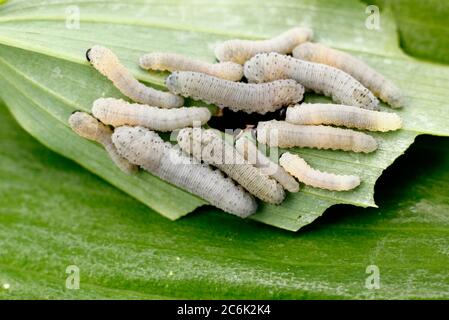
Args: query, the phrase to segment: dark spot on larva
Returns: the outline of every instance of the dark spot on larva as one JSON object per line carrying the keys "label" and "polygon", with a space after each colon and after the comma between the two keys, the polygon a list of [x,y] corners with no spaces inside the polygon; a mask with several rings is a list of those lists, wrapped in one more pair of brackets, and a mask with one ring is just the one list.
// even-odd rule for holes
{"label": "dark spot on larva", "polygon": [[84,112],[80,110],[76,110],[71,113],[72,115],[78,112]]}
{"label": "dark spot on larva", "polygon": [[91,48],[89,48],[86,52],[85,54],[87,61],[91,62],[91,60],[89,56],[89,54],[91,50]]}

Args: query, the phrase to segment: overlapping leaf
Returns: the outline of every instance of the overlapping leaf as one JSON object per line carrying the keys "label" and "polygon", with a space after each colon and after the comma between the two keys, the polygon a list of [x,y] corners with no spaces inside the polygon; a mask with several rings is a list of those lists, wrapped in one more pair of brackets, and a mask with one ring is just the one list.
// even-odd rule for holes
{"label": "overlapping leaf", "polygon": [[[417,61],[406,56],[398,48],[395,25],[389,11],[383,12],[380,31],[365,29],[365,5],[355,2],[324,1],[318,4],[314,1],[266,1],[263,6],[253,1],[217,1],[212,4],[206,1],[53,1],[41,1],[12,1],[0,7],[0,94],[21,125],[45,145],[80,164],[167,217],[175,219],[204,204],[202,200],[144,173],[129,178],[117,170],[100,147],[77,137],[67,128],[67,117],[74,109],[89,110],[93,100],[101,96],[120,96],[107,81],[88,66],[84,59],[85,50],[94,44],[103,44],[114,50],[139,79],[156,86],[162,86],[164,74],[144,72],[138,69],[136,62],[139,55],[148,51],[166,51],[182,53],[213,61],[212,49],[216,43],[234,37],[263,38],[272,36],[292,26],[301,25],[311,26],[316,32],[317,40],[352,53],[362,58],[402,87],[408,98],[407,106],[400,113],[404,120],[404,130],[392,133],[375,135],[381,144],[377,153],[366,155],[304,149],[294,149],[313,165],[323,170],[360,175],[363,181],[362,186],[352,192],[339,193],[307,188],[295,195],[291,194],[281,206],[262,205],[254,219],[289,230],[296,230],[316,219],[330,206],[339,203],[347,203],[362,206],[374,206],[373,193],[374,184],[383,171],[412,143],[418,133],[449,135],[448,118],[446,114],[449,83],[449,68]],[[79,14],[80,20],[79,29],[76,20]]]}

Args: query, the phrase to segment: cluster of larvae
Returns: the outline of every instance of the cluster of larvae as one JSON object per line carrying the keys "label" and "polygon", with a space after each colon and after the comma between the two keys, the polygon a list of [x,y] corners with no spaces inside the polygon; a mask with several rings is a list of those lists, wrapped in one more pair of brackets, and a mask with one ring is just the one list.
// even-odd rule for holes
{"label": "cluster of larvae", "polygon": [[[149,53],[141,56],[139,63],[141,68],[149,70],[166,70],[172,72],[166,79],[167,92],[148,87],[136,80],[110,49],[96,45],[86,52],[87,59],[95,69],[108,78],[127,97],[136,103],[114,98],[100,98],[94,102],[90,113],[76,111],[69,118],[70,127],[81,136],[102,144],[120,169],[131,175],[140,167],[163,180],[205,199],[211,204],[229,213],[245,218],[257,211],[256,198],[271,204],[281,204],[287,192],[299,192],[299,182],[318,188],[339,191],[355,189],[362,182],[358,176],[323,172],[313,168],[296,153],[285,152],[280,157],[273,150],[280,148],[303,147],[368,153],[377,150],[377,142],[372,136],[348,128],[383,132],[400,129],[401,118],[395,113],[378,111],[379,98],[394,108],[401,107],[403,103],[402,95],[396,86],[363,62],[348,54],[311,42],[314,33],[310,29],[298,27],[287,31],[271,39],[259,41],[239,40],[226,41],[216,48],[215,54],[220,63],[209,63],[172,53]],[[212,117],[207,107],[184,107],[184,96],[236,111],[264,114],[287,106],[284,122],[275,120],[260,122],[254,130],[244,131],[235,139],[205,125]],[[319,104],[301,103],[305,89],[331,97],[335,104]],[[157,132],[177,132],[175,145],[164,141]],[[239,82],[244,77],[249,81]]]}

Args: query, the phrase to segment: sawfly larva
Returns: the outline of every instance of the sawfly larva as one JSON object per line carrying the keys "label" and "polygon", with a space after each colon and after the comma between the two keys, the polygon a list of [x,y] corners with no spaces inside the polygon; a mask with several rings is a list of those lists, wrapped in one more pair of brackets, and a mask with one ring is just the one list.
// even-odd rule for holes
{"label": "sawfly larva", "polygon": [[115,86],[126,96],[137,102],[163,108],[172,108],[182,106],[184,102],[184,99],[169,92],[164,92],[145,86],[134,78],[130,71],[125,68],[120,62],[118,58],[112,51],[107,48],[99,46],[94,46],[85,52],[87,60],[102,74],[112,81]]}
{"label": "sawfly larva", "polygon": [[244,69],[244,73],[249,81],[258,83],[271,81],[281,79],[292,79],[302,84],[305,88],[331,97],[335,102],[374,110],[378,108],[378,99],[366,88],[358,81],[350,75],[339,69],[326,65],[301,60],[275,53],[258,54],[245,63]]}
{"label": "sawfly larva", "polygon": [[404,103],[404,99],[400,89],[389,80],[359,59],[347,53],[327,47],[321,44],[308,42],[298,45],[293,51],[293,56],[299,59],[317,63],[321,63],[340,69],[349,74],[359,81],[374,93],[379,98],[394,108],[402,107]]}
{"label": "sawfly larva", "polygon": [[291,53],[292,51],[298,44],[311,40],[313,36],[313,32],[310,28],[295,27],[271,39],[265,40],[242,40],[238,39],[226,41],[215,48],[215,55],[219,61],[232,61],[239,64],[244,64],[249,59],[258,53],[278,52],[284,54]]}
{"label": "sawfly larva", "polygon": [[246,217],[255,212],[257,208],[257,204],[254,198],[240,187],[235,184],[231,179],[225,178],[219,170],[215,170],[182,152],[181,150],[162,140],[157,133],[142,127],[132,127],[124,126],[115,129],[112,139],[119,153],[131,162],[142,167],[144,169],[163,180],[188,191],[204,199],[213,205],[225,211],[241,217]]}
{"label": "sawfly larva", "polygon": [[319,124],[342,126],[351,128],[364,129],[372,131],[379,131],[383,132],[401,129],[402,124],[402,120],[397,114],[393,113],[368,110],[350,106],[334,104],[310,104],[305,103],[287,108],[285,121],[293,124],[310,125],[321,125]]}
{"label": "sawfly larva", "polygon": [[291,192],[299,192],[299,185],[294,178],[281,167],[276,163],[272,161],[260,151],[254,143],[245,134],[236,140],[236,148],[243,157],[251,164],[260,169],[262,173],[270,176],[277,181],[287,190]]}
{"label": "sawfly larva", "polygon": [[105,125],[87,113],[79,111],[76,111],[69,117],[68,122],[72,130],[82,137],[102,144],[115,164],[124,172],[130,174],[137,171],[137,166],[135,166],[119,155],[111,139],[112,131],[109,127]]}
{"label": "sawfly larva", "polygon": [[149,53],[141,56],[139,63],[142,68],[148,70],[159,70],[163,71],[167,70],[171,72],[176,71],[190,71],[203,73],[230,81],[239,81],[243,76],[243,69],[242,65],[230,61],[218,63],[209,63],[184,56],[179,54],[169,53]]}
{"label": "sawfly larva", "polygon": [[171,109],[163,109],[146,105],[136,104],[132,104],[120,99],[108,98],[100,98],[95,101],[92,108],[92,112],[95,117],[104,123],[116,127],[126,125],[137,126],[141,126],[158,131],[171,131],[194,125],[203,125],[210,119],[211,115],[210,111],[204,107],[186,107]]}
{"label": "sawfly larva", "polygon": [[297,125],[282,121],[271,120],[266,122],[259,122],[257,128],[257,138],[258,142],[269,145],[271,147],[306,147],[322,149],[329,149],[368,153],[377,150],[377,143],[374,138],[364,133],[355,131],[348,129],[337,128],[329,126]]}
{"label": "sawfly larva", "polygon": [[225,141],[218,132],[212,129],[190,128],[181,129],[177,138],[178,143],[182,150],[190,154],[197,159],[218,168],[238,183],[249,192],[258,198],[269,203],[278,204],[282,202],[285,197],[285,193],[282,187],[274,180],[265,175],[258,169],[247,162],[233,146]]}
{"label": "sawfly larva", "polygon": [[207,103],[217,104],[220,108],[227,107],[234,111],[243,111],[247,113],[255,112],[262,114],[276,110],[285,105],[291,105],[303,99],[304,87],[292,80],[281,80],[260,84],[256,84],[238,83],[221,79],[201,73],[191,72],[173,72],[166,80],[166,85],[171,92],[187,97],[191,97],[196,100],[201,100]]}
{"label": "sawfly larva", "polygon": [[337,175],[332,173],[322,172],[312,168],[307,164],[305,160],[298,156],[285,152],[280,159],[280,165],[288,172],[297,178],[301,182],[313,187],[336,191],[347,191],[356,188],[361,182],[359,176],[349,175]]}

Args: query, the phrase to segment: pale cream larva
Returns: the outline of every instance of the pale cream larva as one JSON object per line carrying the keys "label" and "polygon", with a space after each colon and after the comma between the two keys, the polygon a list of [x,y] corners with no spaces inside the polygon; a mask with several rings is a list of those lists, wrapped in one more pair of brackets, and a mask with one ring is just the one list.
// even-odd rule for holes
{"label": "pale cream larva", "polygon": [[244,69],[244,73],[249,81],[258,83],[271,81],[279,79],[293,79],[302,84],[305,88],[331,97],[335,102],[343,104],[356,106],[368,109],[378,109],[378,100],[371,92],[352,76],[341,70],[330,66],[301,60],[275,53],[259,54],[245,63]]}
{"label": "pale cream larva", "polygon": [[256,54],[266,52],[276,52],[284,54],[291,53],[294,47],[301,43],[311,40],[313,37],[313,32],[311,29],[302,27],[295,27],[271,39],[265,40],[242,40],[238,39],[234,40],[228,40],[216,47],[215,51],[215,55],[219,61],[232,61],[236,63],[242,64]]}
{"label": "pale cream larva", "polygon": [[241,185],[245,189],[258,198],[269,203],[278,204],[282,202],[285,197],[285,193],[282,187],[274,180],[265,175],[258,169],[246,161],[232,145],[228,143],[221,137],[219,133],[212,129],[190,128],[185,128],[180,131],[177,138],[179,146],[186,152],[192,155],[196,158],[218,168]]}
{"label": "pale cream larva", "polygon": [[92,112],[95,117],[104,123],[116,127],[125,125],[138,126],[142,126],[153,130],[166,132],[194,125],[202,125],[208,122],[212,114],[206,107],[187,107],[171,109],[163,109],[146,105],[136,104],[132,104],[120,99],[108,98],[100,98],[95,101],[92,108]]}
{"label": "pale cream larva", "polygon": [[305,160],[296,155],[286,152],[280,157],[280,165],[288,172],[307,185],[318,188],[336,191],[347,191],[356,188],[361,182],[359,176],[349,175],[337,175],[332,173],[322,172],[312,168],[307,164]]}
{"label": "pale cream larva", "polygon": [[198,60],[178,54],[170,53],[149,53],[141,56],[139,63],[142,68],[147,70],[176,71],[191,71],[203,73],[230,81],[239,81],[243,76],[243,69],[242,65],[229,61],[218,63],[209,63],[204,61]]}
{"label": "pale cream larva", "polygon": [[385,132],[400,129],[402,125],[402,120],[397,114],[388,112],[373,111],[351,106],[332,104],[311,104],[305,103],[287,108],[285,121],[293,124],[312,125],[321,125],[319,124],[341,126],[360,129]]}
{"label": "pale cream larva", "polygon": [[242,217],[246,217],[255,212],[257,208],[257,204],[254,198],[240,187],[235,184],[231,179],[225,178],[219,170],[214,170],[210,166],[203,164],[184,153],[179,149],[164,141],[154,132],[142,127],[132,127],[124,126],[115,129],[112,139],[119,153],[131,162],[139,166],[165,181],[188,191],[204,199],[213,205],[229,213]]}
{"label": "pale cream larva", "polygon": [[400,90],[396,85],[362,61],[359,59],[347,53],[327,47],[321,44],[308,42],[298,45],[293,51],[293,56],[296,58],[317,63],[320,63],[335,67],[342,70],[351,75],[374,93],[379,98],[394,108],[402,107],[404,103],[404,98]]}
{"label": "pale cream larva", "polygon": [[299,185],[295,179],[281,167],[276,163],[272,161],[258,149],[254,142],[249,138],[245,135],[243,135],[237,139],[235,144],[237,149],[249,163],[260,169],[262,173],[270,176],[277,181],[287,190],[291,192],[299,192]]}
{"label": "pale cream larva", "polygon": [[94,46],[85,52],[87,60],[102,74],[112,81],[115,86],[126,96],[137,102],[163,108],[172,108],[182,106],[184,102],[183,98],[168,92],[160,91],[146,86],[136,80],[133,76],[130,71],[125,68],[120,62],[117,56],[110,49],[100,46]]}
{"label": "pale cream larva", "polygon": [[247,113],[258,113],[263,114],[277,110],[283,106],[293,104],[303,99],[304,87],[292,80],[282,80],[259,84],[238,83],[221,79],[201,73],[193,72],[173,72],[166,80],[166,84],[170,91],[177,94],[217,105],[222,108],[227,107],[234,111],[243,111]]}
{"label": "pale cream larva", "polygon": [[115,164],[124,172],[130,174],[137,171],[137,166],[131,163],[119,155],[111,139],[112,131],[109,127],[100,122],[90,115],[84,112],[76,111],[68,119],[69,124],[73,131],[82,137],[102,144]]}
{"label": "pale cream larva", "polygon": [[376,150],[378,145],[374,138],[364,133],[351,130],[327,126],[299,125],[292,124],[282,121],[271,120],[266,122],[259,122],[257,128],[257,138],[258,142],[269,145],[271,147],[306,147],[322,149],[329,149],[368,153]]}

